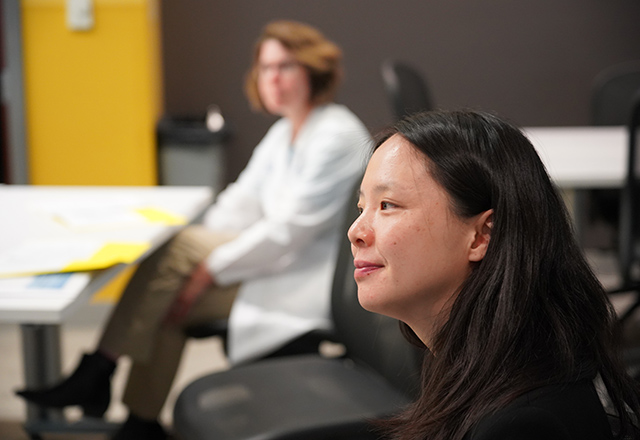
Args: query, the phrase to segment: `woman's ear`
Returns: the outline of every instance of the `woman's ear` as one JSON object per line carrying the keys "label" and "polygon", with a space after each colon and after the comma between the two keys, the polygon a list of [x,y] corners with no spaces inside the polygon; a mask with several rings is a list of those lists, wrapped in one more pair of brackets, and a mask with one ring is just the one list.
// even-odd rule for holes
{"label": "woman's ear", "polygon": [[474,221],[475,233],[474,239],[469,249],[469,261],[478,262],[484,258],[491,238],[491,233],[493,225],[493,209],[484,212],[477,216],[476,220]]}

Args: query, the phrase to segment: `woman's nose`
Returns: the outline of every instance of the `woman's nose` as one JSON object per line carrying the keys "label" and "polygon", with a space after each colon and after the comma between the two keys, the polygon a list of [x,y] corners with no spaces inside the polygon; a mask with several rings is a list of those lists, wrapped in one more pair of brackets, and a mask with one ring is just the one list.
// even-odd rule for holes
{"label": "woman's nose", "polygon": [[280,78],[280,74],[279,71],[274,69],[267,74],[265,80],[267,81],[265,82],[271,83],[278,82]]}
{"label": "woman's nose", "polygon": [[368,226],[365,217],[361,214],[352,224],[348,231],[348,237],[352,245],[359,247],[366,246],[370,245],[373,237],[372,231]]}

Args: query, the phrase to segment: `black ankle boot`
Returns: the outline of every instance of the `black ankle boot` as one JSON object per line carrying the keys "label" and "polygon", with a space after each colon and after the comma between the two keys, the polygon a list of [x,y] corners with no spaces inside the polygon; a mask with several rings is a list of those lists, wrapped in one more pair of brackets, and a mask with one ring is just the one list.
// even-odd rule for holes
{"label": "black ankle boot", "polygon": [[159,423],[155,420],[145,420],[131,413],[126,421],[111,439],[112,440],[167,440],[167,434]]}
{"label": "black ankle boot", "polygon": [[109,406],[111,395],[111,377],[116,366],[115,362],[96,352],[89,355],[85,354],[75,371],[66,379],[52,388],[40,390],[22,390],[15,392],[30,402],[46,407],[61,408],[68,406],[77,405],[82,407],[85,416],[102,417]]}

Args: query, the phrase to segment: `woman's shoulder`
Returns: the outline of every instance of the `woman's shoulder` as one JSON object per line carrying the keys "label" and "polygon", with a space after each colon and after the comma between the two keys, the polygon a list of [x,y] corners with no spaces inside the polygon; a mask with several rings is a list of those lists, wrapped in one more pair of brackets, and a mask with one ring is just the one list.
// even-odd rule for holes
{"label": "woman's shoulder", "polygon": [[330,103],[317,107],[314,112],[313,119],[314,125],[318,128],[328,128],[333,127],[337,129],[351,128],[352,129],[365,130],[364,124],[362,122],[349,108],[342,104]]}
{"label": "woman's shoulder", "polygon": [[323,157],[342,157],[356,152],[361,158],[370,149],[371,135],[362,122],[347,107],[337,104],[325,104],[316,108],[297,137],[296,144],[302,154],[319,155]]}
{"label": "woman's shoulder", "polygon": [[592,381],[586,380],[574,383],[549,386],[531,391],[521,396],[502,409],[482,419],[464,439],[468,440],[532,440],[536,439],[565,440],[590,439],[612,439],[609,423]]}

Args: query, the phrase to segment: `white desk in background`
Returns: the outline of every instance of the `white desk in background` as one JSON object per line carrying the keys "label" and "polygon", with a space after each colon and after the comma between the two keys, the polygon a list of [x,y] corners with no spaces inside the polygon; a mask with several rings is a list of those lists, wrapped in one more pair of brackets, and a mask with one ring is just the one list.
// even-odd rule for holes
{"label": "white desk in background", "polygon": [[619,189],[623,187],[626,176],[628,149],[628,132],[625,126],[585,126],[583,127],[529,127],[524,130],[539,154],[546,167],[551,179],[559,188],[569,211],[573,217],[576,236],[579,242],[583,241],[585,228],[587,189]]}
{"label": "white desk in background", "polygon": [[[82,227],[69,227],[46,213],[55,206],[102,207],[121,204],[143,208],[151,206],[184,218],[187,224],[197,218],[212,201],[212,190],[207,187],[97,187],[0,185],[0,205],[4,209],[0,220],[0,252],[20,246],[26,241],[96,239],[114,242],[147,242],[151,247],[135,261],[140,261],[169,239],[183,226],[169,226],[165,224],[144,222],[114,225],[108,227],[86,224]],[[112,280],[127,264],[118,264],[102,270],[55,275],[49,287],[38,277],[27,277],[20,279],[0,279],[0,322],[15,322],[21,326],[26,387],[37,387],[57,381],[60,375],[60,351],[59,328],[65,319],[90,300],[91,296]],[[59,412],[45,410],[29,404],[26,427],[29,432],[48,431],[42,427],[60,418]]]}
{"label": "white desk in background", "polygon": [[620,188],[624,185],[628,152],[628,135],[626,127],[619,126],[611,127],[583,126],[585,127],[529,127],[524,129],[525,133],[531,141],[538,152],[547,169],[552,181],[561,189],[587,189]]}

